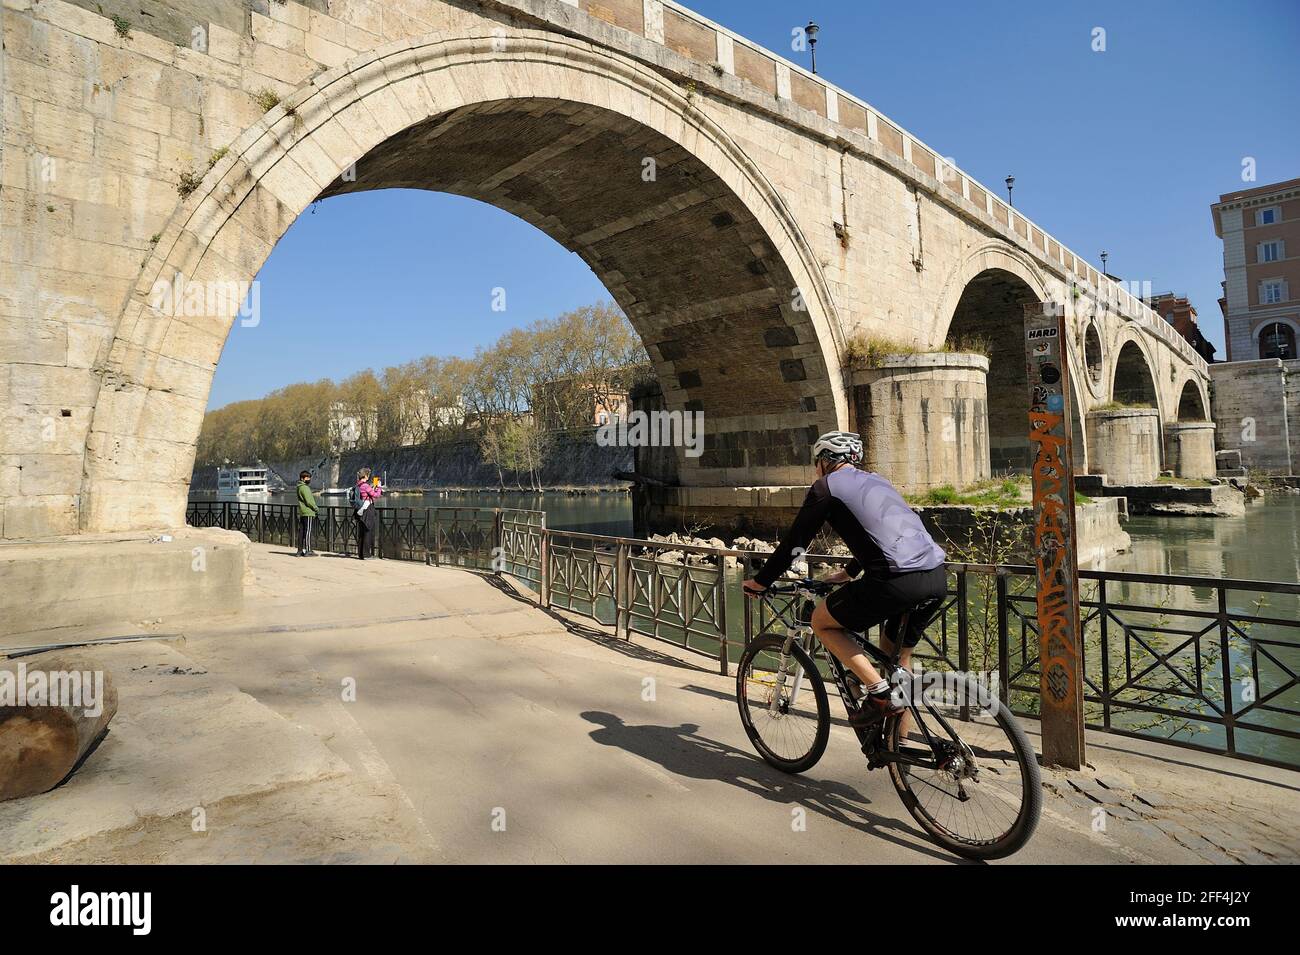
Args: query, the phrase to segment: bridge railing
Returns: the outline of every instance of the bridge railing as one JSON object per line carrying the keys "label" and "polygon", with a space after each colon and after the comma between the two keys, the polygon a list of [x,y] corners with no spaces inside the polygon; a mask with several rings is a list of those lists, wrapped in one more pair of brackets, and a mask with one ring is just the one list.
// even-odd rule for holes
{"label": "bridge railing", "polygon": [[[1081,570],[1081,625],[1084,649],[1085,713],[1088,727],[1286,767],[1300,767],[1300,584],[1191,576]],[[763,565],[765,554],[548,528],[542,511],[475,507],[379,507],[375,556],[510,575],[533,591],[540,606],[572,611],[613,629],[615,637],[660,640],[714,660],[724,676],[750,639],[781,626],[760,604],[743,598],[740,582]],[[947,597],[914,653],[914,666],[978,673],[1018,715],[1038,716],[1040,680],[1034,568],[1028,566],[951,563]],[[190,525],[238,530],[260,543],[294,546],[298,505],[228,501],[191,501],[186,515]],[[313,530],[315,549],[356,554],[355,520],[349,507],[323,507]],[[848,558],[812,554],[805,559],[812,573],[842,565]]]}
{"label": "bridge railing", "polygon": [[1061,273],[1066,284],[1077,283],[1083,294],[1140,324],[1196,369],[1206,372],[1204,359],[1143,298],[1078,255],[999,195],[1002,187],[988,188],[956,164],[953,157],[933,148],[866,101],[787,58],[672,0],[646,0],[646,16],[620,16],[612,7],[589,0],[575,0],[581,10],[694,61],[749,84],[776,101],[809,111],[838,128],[841,143],[850,143],[860,135],[901,164],[906,172],[921,182],[938,181],[939,187],[933,194],[940,202],[966,203],[980,214],[987,226]]}

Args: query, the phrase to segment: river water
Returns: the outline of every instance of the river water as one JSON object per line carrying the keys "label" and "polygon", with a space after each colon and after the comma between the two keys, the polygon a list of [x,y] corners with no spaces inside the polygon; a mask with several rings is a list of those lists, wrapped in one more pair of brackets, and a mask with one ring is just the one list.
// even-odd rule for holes
{"label": "river water", "polygon": [[[1194,616],[1179,612],[1217,613],[1218,590],[1205,586],[1109,583],[1106,595],[1111,604],[1127,604],[1107,614],[1110,682],[1117,699],[1187,712],[1187,720],[1117,708],[1111,714],[1112,725],[1137,732],[1222,747],[1226,734],[1221,726],[1196,721],[1195,714],[1215,712],[1194,698],[1201,692],[1221,706],[1224,666],[1219,654],[1219,624],[1208,616]],[[1248,503],[1243,518],[1133,517],[1124,525],[1132,539],[1132,551],[1108,559],[1105,571],[1291,583],[1300,581],[1300,496],[1272,495]],[[1235,713],[1259,701],[1248,719],[1265,726],[1296,730],[1298,721],[1275,708],[1300,709],[1300,688],[1294,686],[1269,699],[1264,698],[1291,679],[1286,671],[1300,672],[1300,630],[1293,627],[1255,623],[1230,631],[1228,662]],[[501,493],[430,492],[386,495],[383,504],[394,507],[507,507],[545,510],[549,528],[615,536],[632,536],[632,503],[629,494]],[[1300,595],[1259,593],[1232,589],[1225,594],[1229,612],[1287,621],[1300,621]],[[1238,729],[1235,742],[1239,751],[1300,766],[1300,741],[1260,731]],[[730,635],[737,651],[742,640],[743,600],[739,593],[739,572],[731,572],[727,596]],[[1098,654],[1101,614],[1085,622],[1094,641],[1087,669],[1092,680],[1102,668]],[[296,499],[291,491],[242,500],[290,503]],[[1084,599],[1097,598],[1097,583],[1083,582]],[[194,500],[223,499],[210,492],[195,492]],[[327,497],[320,503],[342,505],[342,497]],[[1100,722],[1099,708],[1091,708],[1089,719]],[[1251,641],[1262,651],[1251,656]],[[1028,580],[1020,588],[1031,596]],[[1013,640],[1019,632],[1013,615]]]}
{"label": "river water", "polygon": [[[1243,518],[1173,517],[1133,517],[1124,525],[1133,540],[1132,552],[1108,559],[1106,570],[1290,582],[1300,581],[1300,495],[1269,496],[1249,503]],[[382,504],[394,507],[432,507],[443,506],[527,508],[545,510],[550,528],[614,536],[632,536],[633,529],[631,495],[619,493],[595,493],[585,494],[508,492],[502,493],[428,492],[421,494],[389,494]],[[292,491],[241,499],[247,502],[264,501],[290,504],[297,499]],[[232,496],[218,498],[214,492],[194,492],[191,500],[237,499]],[[320,497],[320,504],[342,505],[343,497]]]}

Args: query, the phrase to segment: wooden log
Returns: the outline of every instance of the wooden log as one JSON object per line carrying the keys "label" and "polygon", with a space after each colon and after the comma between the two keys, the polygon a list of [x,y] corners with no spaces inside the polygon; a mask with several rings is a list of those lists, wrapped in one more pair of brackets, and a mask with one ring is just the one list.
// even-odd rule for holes
{"label": "wooden log", "polygon": [[55,651],[0,661],[0,801],[48,792],[65,779],[106,734],[109,723],[117,711],[117,691],[107,670],[95,659],[78,651]]}

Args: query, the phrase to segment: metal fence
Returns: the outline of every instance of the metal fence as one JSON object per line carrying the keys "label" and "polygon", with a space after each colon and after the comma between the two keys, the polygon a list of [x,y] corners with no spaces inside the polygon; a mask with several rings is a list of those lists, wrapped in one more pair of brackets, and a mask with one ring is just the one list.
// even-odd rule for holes
{"label": "metal fence", "polygon": [[[1089,727],[1283,766],[1300,767],[1300,584],[1084,570],[1080,573],[1086,716]],[[375,556],[508,574],[533,589],[541,606],[572,611],[614,628],[616,636],[653,638],[714,659],[723,675],[749,640],[780,625],[758,603],[743,599],[739,582],[763,564],[764,554],[548,529],[545,512],[503,508],[449,507],[378,507]],[[1038,641],[1034,568],[1016,565],[949,564],[949,594],[913,657],[924,667],[985,674],[1004,701],[1019,715],[1037,716],[1039,699]],[[191,501],[186,515],[189,524],[238,530],[257,542],[295,546],[297,504]],[[327,506],[312,530],[315,549],[355,555],[355,520],[349,507]],[[810,572],[845,563],[843,557],[809,556]]]}

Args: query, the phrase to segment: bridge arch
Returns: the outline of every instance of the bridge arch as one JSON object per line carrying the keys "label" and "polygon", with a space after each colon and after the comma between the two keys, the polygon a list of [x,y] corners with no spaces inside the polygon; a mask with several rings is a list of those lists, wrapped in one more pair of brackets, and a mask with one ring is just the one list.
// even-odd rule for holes
{"label": "bridge arch", "polygon": [[[1043,302],[1052,298],[1048,281],[1028,257],[1004,243],[991,242],[976,249],[959,264],[945,284],[939,314],[939,327],[946,328],[945,344],[951,347],[970,340],[980,340],[989,350],[988,399],[988,426],[991,473],[1024,472],[1029,468],[1028,419],[1029,385],[1025,362],[1023,305]],[[1084,407],[1080,400],[1079,377],[1081,373],[1078,356],[1069,355],[1073,411],[1071,427],[1076,473],[1086,473],[1087,450],[1082,418]]]}
{"label": "bridge arch", "polygon": [[1161,410],[1160,396],[1154,370],[1155,366],[1138,336],[1129,333],[1118,343],[1111,383],[1111,399],[1125,405],[1146,406]]}
{"label": "bridge arch", "polygon": [[1204,392],[1202,383],[1197,378],[1187,378],[1179,391],[1176,420],[1180,422],[1191,421],[1209,421],[1210,417],[1208,412],[1209,404]]}
{"label": "bridge arch", "polygon": [[[706,453],[696,461],[679,454],[683,484],[803,483],[809,435],[848,420],[839,367],[841,324],[819,264],[792,213],[754,162],[685,92],[646,66],[579,40],[543,31],[496,29],[484,36],[395,42],[317,75],[241,134],[170,218],[117,320],[115,336],[96,364],[101,384],[86,445],[80,524],[88,532],[181,524],[195,445],[215,367],[240,303],[220,296],[196,316],[159,291],[220,288],[251,281],[294,219],[314,200],[344,192],[390,187],[430,188],[479,198],[519,215],[583,257],[630,317],[658,371],[669,409],[706,413]],[[133,489],[143,467],[157,489],[146,501]]]}

